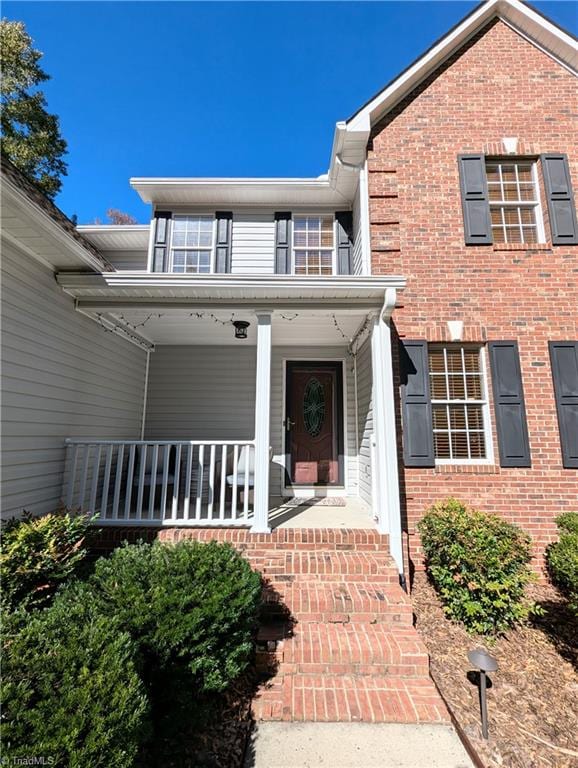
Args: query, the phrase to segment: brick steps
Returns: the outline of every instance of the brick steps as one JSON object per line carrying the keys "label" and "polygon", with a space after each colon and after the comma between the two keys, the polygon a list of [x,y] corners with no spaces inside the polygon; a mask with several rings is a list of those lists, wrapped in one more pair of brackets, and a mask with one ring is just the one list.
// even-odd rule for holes
{"label": "brick steps", "polygon": [[448,714],[430,678],[408,679],[384,676],[333,675],[294,674],[285,676],[261,692],[254,704],[254,717],[263,720],[332,722],[397,722],[401,723],[432,722],[449,722]]}
{"label": "brick steps", "polygon": [[383,622],[410,627],[413,625],[413,610],[408,596],[398,586],[389,583],[377,584],[372,581],[341,582],[308,580],[306,581],[294,580],[290,582],[272,581],[264,587],[264,614],[268,617],[280,616],[287,611],[298,617],[301,624],[309,622],[346,623],[355,621],[379,623]]}
{"label": "brick steps", "polygon": [[400,588],[397,569],[389,554],[388,538],[370,530],[350,531],[325,529],[320,531],[297,531],[272,537],[272,541],[247,541],[236,546],[264,576],[262,624],[257,639],[257,663],[264,676],[274,676],[262,685],[254,701],[255,719],[288,721],[447,722],[448,714],[430,678],[427,652],[414,627],[411,600]]}
{"label": "brick steps", "polygon": [[311,580],[326,580],[334,582],[351,582],[355,581],[366,582],[369,576],[374,578],[370,581],[382,584],[399,584],[399,578],[391,558],[387,553],[375,552],[337,551],[324,551],[314,550],[308,551],[277,552],[266,558],[254,558],[249,555],[249,559],[258,567],[265,577],[273,581],[291,581],[298,578],[300,582]]}
{"label": "brick steps", "polygon": [[387,625],[362,623],[344,624],[308,623],[297,627],[292,637],[288,639],[274,639],[274,627],[266,626],[261,629],[258,638],[259,655],[258,660],[263,668],[270,668],[275,663],[283,674],[337,674],[417,677],[427,675],[429,670],[428,657],[421,645],[415,641],[415,635],[409,631],[391,630]]}

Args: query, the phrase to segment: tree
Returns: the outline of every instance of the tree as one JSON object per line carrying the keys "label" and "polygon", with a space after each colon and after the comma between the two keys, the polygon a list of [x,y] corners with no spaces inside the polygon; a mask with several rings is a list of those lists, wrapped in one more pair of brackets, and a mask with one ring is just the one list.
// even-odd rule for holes
{"label": "tree", "polygon": [[37,86],[50,78],[38,65],[43,53],[33,48],[33,41],[22,22],[1,19],[0,24],[0,66],[2,73],[0,96],[2,110],[0,120],[0,141],[2,152],[12,163],[37,184],[48,197],[53,198],[61,189],[61,177],[67,173],[67,166],[62,158],[67,150],[67,144],[60,134],[58,117],[47,112],[45,95]]}
{"label": "tree", "polygon": [[127,213],[114,208],[107,209],[107,215],[110,224],[117,225],[130,225],[137,224],[137,220],[131,215]]}

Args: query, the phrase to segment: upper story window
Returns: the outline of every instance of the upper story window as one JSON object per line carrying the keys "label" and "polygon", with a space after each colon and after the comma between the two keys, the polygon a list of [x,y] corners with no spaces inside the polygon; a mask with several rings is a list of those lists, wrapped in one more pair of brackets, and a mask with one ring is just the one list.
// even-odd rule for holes
{"label": "upper story window", "polygon": [[293,270],[295,275],[332,275],[334,271],[334,217],[330,215],[316,216],[293,216]]}
{"label": "upper story window", "polygon": [[540,204],[536,163],[531,161],[496,161],[486,160],[486,165],[493,243],[536,243],[544,241],[542,218]]}
{"label": "upper story window", "polygon": [[432,407],[435,457],[437,463],[477,463],[487,460],[491,442],[489,434],[489,415],[482,348],[453,344],[449,345],[428,345],[430,387]]}
{"label": "upper story window", "polygon": [[174,215],[172,222],[170,257],[170,271],[177,273],[210,273],[213,259],[214,239],[214,217],[210,215]]}

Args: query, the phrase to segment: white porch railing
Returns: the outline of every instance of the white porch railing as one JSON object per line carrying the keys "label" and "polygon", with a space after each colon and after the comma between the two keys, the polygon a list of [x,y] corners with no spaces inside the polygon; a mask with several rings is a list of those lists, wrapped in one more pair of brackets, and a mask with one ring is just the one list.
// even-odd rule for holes
{"label": "white porch railing", "polygon": [[253,514],[252,492],[254,488],[254,441],[131,441],[68,439],[64,487],[64,502],[68,508],[98,514],[96,525],[177,525],[181,526],[250,525]]}

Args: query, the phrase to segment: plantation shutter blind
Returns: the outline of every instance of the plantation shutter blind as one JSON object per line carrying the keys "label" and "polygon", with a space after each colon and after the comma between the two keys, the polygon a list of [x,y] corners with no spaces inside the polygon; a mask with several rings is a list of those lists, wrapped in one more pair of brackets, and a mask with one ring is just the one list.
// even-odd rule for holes
{"label": "plantation shutter blind", "polygon": [[549,347],[561,445],[563,468],[578,468],[578,341],[565,341],[563,342],[550,342]]}
{"label": "plantation shutter blind", "polygon": [[485,164],[485,155],[459,155],[458,160],[461,196],[464,226],[465,240],[466,245],[487,245],[493,243],[489,202],[489,197]]}
{"label": "plantation shutter blind", "polygon": [[154,219],[154,232],[152,262],[152,272],[166,272],[168,269],[168,256],[170,232],[170,221],[172,217],[171,212],[166,212],[156,211]]}
{"label": "plantation shutter blind", "polygon": [[405,340],[401,346],[401,392],[403,427],[403,445],[404,465],[410,467],[431,467],[435,465],[431,398],[430,391],[427,340]]}
{"label": "plantation shutter blind", "polygon": [[275,219],[275,273],[280,274],[291,274],[291,212],[277,212],[274,217]]}
{"label": "plantation shutter blind", "polygon": [[232,237],[232,212],[216,211],[216,237],[215,272],[220,273],[231,273]]}
{"label": "plantation shutter blind", "polygon": [[531,458],[518,347],[516,341],[500,341],[488,343],[489,352],[500,461],[500,467],[531,467]]}
{"label": "plantation shutter blind", "polygon": [[337,225],[337,270],[338,274],[348,275],[353,273],[352,264],[353,219],[351,211],[340,211],[335,214]]}
{"label": "plantation shutter blind", "polygon": [[563,154],[545,154],[541,156],[541,161],[549,214],[550,226],[553,245],[578,244],[578,227],[567,156]]}

